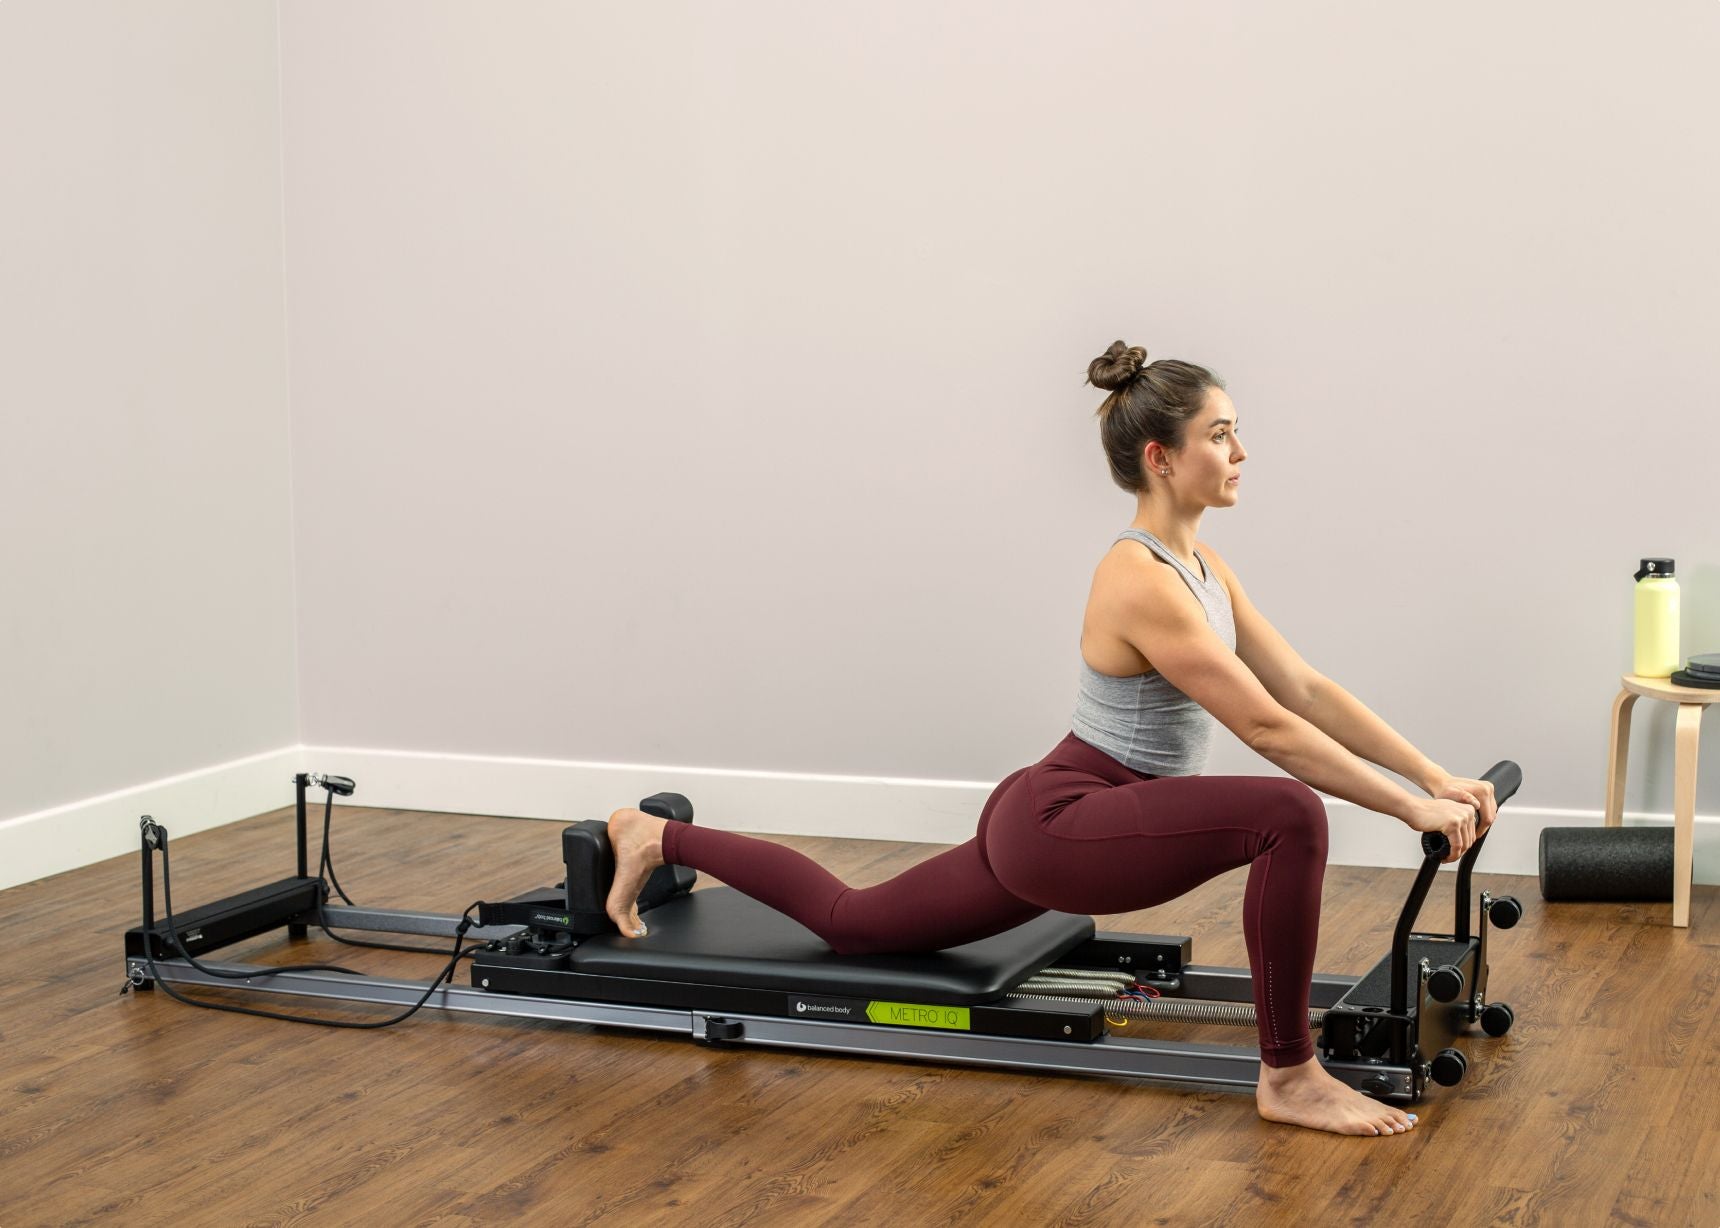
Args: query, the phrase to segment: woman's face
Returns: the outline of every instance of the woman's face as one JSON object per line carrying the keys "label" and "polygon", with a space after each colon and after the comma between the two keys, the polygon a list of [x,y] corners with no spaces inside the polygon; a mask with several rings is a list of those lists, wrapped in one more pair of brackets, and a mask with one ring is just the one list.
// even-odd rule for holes
{"label": "woman's face", "polygon": [[[1149,483],[1155,479],[1168,483],[1180,498],[1191,499],[1207,506],[1231,506],[1238,500],[1240,464],[1248,455],[1237,434],[1237,413],[1228,395],[1222,389],[1208,388],[1204,407],[1188,422],[1183,447],[1175,453],[1165,454],[1149,473]],[[1167,479],[1157,472],[1159,467],[1168,467],[1171,471]]]}

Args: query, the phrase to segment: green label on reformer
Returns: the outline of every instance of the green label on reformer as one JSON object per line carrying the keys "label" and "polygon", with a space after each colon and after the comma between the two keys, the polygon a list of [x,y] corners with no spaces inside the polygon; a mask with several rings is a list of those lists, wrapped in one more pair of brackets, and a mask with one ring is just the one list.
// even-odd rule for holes
{"label": "green label on reformer", "polygon": [[946,1006],[873,1001],[868,1003],[867,1016],[872,1023],[967,1031],[971,1029],[969,1008]]}

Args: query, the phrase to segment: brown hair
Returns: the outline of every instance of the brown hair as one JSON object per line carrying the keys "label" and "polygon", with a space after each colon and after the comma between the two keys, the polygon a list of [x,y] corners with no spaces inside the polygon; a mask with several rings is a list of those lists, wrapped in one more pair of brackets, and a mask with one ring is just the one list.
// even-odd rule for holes
{"label": "brown hair", "polygon": [[1127,346],[1121,339],[1088,365],[1087,382],[1110,393],[1096,411],[1101,420],[1101,439],[1115,484],[1132,494],[1146,488],[1143,460],[1145,446],[1153,440],[1172,451],[1182,448],[1188,422],[1202,410],[1208,387],[1226,388],[1222,379],[1204,367],[1172,359],[1161,359],[1145,366],[1146,349]]}

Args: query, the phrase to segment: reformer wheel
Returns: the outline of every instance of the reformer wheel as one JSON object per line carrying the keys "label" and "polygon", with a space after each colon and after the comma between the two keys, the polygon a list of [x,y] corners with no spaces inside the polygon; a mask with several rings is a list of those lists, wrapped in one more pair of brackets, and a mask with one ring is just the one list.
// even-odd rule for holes
{"label": "reformer wheel", "polygon": [[1455,1001],[1463,994],[1466,982],[1462,971],[1454,966],[1446,965],[1433,970],[1427,982],[1429,993],[1435,1000],[1444,1003]]}
{"label": "reformer wheel", "polygon": [[1488,912],[1488,920],[1497,929],[1508,930],[1514,927],[1523,916],[1523,907],[1515,897],[1501,896],[1492,900]]}
{"label": "reformer wheel", "polygon": [[1433,1059],[1431,1065],[1431,1077],[1442,1086],[1454,1086],[1461,1081],[1467,1069],[1467,1058],[1460,1050],[1448,1048],[1439,1052]]}
{"label": "reformer wheel", "polygon": [[1480,1017],[1481,1026],[1488,1035],[1494,1037],[1501,1037],[1507,1034],[1514,1022],[1514,1013],[1509,1005],[1501,1002],[1489,1004],[1483,1008]]}

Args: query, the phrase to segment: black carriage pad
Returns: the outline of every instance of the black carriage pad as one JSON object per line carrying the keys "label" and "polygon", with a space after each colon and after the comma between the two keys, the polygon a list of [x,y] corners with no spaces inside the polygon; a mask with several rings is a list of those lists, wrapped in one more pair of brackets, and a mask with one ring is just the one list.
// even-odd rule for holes
{"label": "black carriage pad", "polygon": [[730,887],[711,887],[668,901],[644,915],[649,935],[639,940],[608,934],[587,939],[570,954],[571,972],[686,984],[717,985],[953,1005],[976,1005],[994,1000],[1094,936],[1092,917],[1051,912],[990,938],[933,953],[841,956],[800,923]]}

